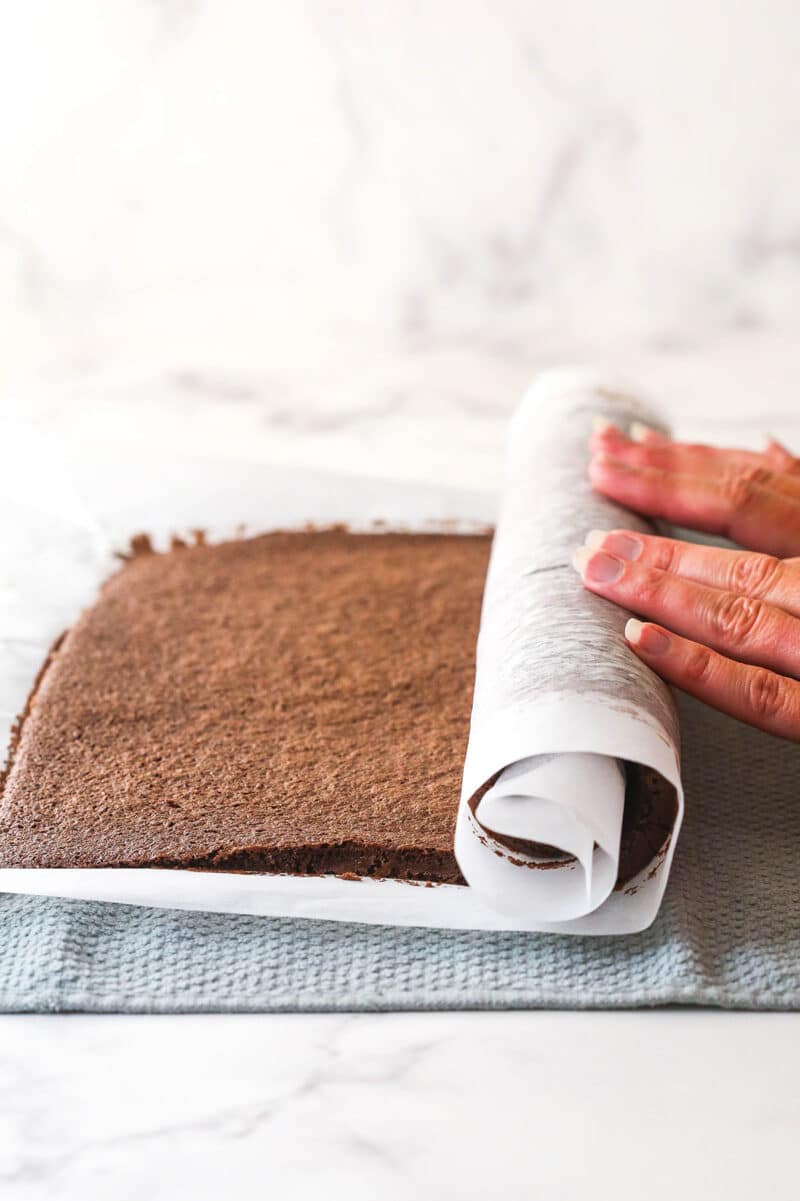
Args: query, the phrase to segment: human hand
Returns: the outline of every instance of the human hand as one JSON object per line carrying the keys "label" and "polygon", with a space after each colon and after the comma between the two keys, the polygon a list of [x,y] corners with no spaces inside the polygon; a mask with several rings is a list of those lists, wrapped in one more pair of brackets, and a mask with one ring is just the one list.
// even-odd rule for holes
{"label": "human hand", "polygon": [[673,443],[656,432],[636,429],[632,439],[607,422],[593,435],[590,477],[598,490],[630,508],[686,526],[725,535],[753,549],[727,550],[622,530],[592,532],[574,560],[587,588],[650,620],[629,620],[625,636],[635,653],[665,679],[728,714],[784,737],[800,741],[800,556],[800,527],[800,461],[773,441],[763,454]]}

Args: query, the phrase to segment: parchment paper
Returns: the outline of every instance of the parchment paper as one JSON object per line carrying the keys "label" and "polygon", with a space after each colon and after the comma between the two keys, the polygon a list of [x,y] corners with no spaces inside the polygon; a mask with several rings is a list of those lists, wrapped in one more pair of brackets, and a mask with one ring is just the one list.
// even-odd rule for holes
{"label": "parchment paper", "polygon": [[[622,634],[628,613],[580,588],[571,560],[590,529],[623,526],[653,532],[645,521],[593,492],[587,477],[587,448],[595,416],[606,416],[626,429],[634,419],[658,427],[658,415],[619,387],[582,372],[550,372],[534,384],[510,423],[505,487],[486,584],[478,645],[475,694],[455,846],[463,876],[490,904],[508,914],[575,932],[628,932],[651,924],[663,895],[682,814],[678,722],[670,690],[627,648]],[[667,851],[624,890],[612,891],[617,874],[624,785],[618,765],[627,760],[646,765],[663,775],[677,791],[678,819]],[[569,849],[577,858],[572,868],[546,869],[488,835],[490,831]],[[469,801],[500,773],[500,779],[472,812]]]}
{"label": "parchment paper", "polygon": [[[582,590],[570,560],[590,527],[636,526],[637,518],[593,494],[585,478],[587,441],[595,412],[626,422],[657,419],[635,400],[588,376],[550,372],[527,395],[511,424],[507,478],[484,599],[472,724],[456,833],[456,853],[469,886],[150,869],[0,869],[0,890],[168,907],[436,927],[603,933],[629,933],[651,924],[663,894],[683,811],[676,716],[669,692],[623,645],[625,613]],[[3,566],[0,582],[0,735],[3,746],[49,647],[115,567],[114,552],[144,529],[165,549],[171,536],[202,528],[213,539],[337,520],[364,529],[380,519],[391,528],[472,530],[496,519],[496,494],[280,468],[266,464],[164,453],[128,460],[122,447],[91,450],[48,446],[24,429],[5,429],[4,440],[14,449],[0,483]],[[667,852],[624,891],[611,891],[619,848],[621,760],[642,763],[660,772],[678,791],[679,815]],[[498,774],[500,787],[481,817],[545,842],[556,833],[579,857],[577,867],[542,871],[516,863],[490,843],[467,801]]]}

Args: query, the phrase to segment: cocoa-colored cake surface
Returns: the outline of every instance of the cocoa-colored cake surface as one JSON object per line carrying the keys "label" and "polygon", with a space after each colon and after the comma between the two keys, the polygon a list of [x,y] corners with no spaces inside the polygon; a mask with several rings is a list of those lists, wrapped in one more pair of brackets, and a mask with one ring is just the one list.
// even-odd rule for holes
{"label": "cocoa-colored cake surface", "polygon": [[[146,540],[103,588],[98,599],[54,649],[21,721],[2,789],[0,866],[55,867],[151,866],[312,873],[330,872],[460,883],[453,838],[472,698],[475,648],[490,537],[391,533],[362,535],[336,529],[298,533],[280,532],[218,545],[177,548],[166,554],[147,553]],[[642,803],[638,783],[627,804],[620,883],[645,866],[667,837],[674,817],[674,799]]]}
{"label": "cocoa-colored cake surface", "polygon": [[191,866],[263,871],[334,872],[451,881],[460,879],[453,853],[453,831],[469,722],[476,636],[489,548],[488,536],[384,534],[363,535],[333,530],[307,533],[277,533],[216,545],[137,554],[113,576],[54,653],[29,707],[5,784],[0,832],[0,863],[24,866]]}

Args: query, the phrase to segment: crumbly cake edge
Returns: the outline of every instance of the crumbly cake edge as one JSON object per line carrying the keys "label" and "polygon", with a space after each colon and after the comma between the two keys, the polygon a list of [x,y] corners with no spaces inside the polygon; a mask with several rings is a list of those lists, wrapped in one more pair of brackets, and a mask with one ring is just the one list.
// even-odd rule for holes
{"label": "crumbly cake edge", "polygon": [[1,817],[4,802],[7,782],[11,774],[26,723],[31,714],[35,701],[56,658],[70,632],[71,627],[60,633],[50,647],[38,670],[22,711],[15,719],[11,727],[10,736],[5,761],[0,769],[0,815]]}

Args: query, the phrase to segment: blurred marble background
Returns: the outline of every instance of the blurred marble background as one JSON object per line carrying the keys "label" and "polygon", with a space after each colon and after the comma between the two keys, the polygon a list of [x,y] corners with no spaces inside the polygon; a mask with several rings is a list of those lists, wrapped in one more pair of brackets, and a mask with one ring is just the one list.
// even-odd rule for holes
{"label": "blurred marble background", "polygon": [[536,368],[567,360],[609,362],[664,393],[685,431],[712,437],[721,425],[750,439],[750,421],[792,432],[800,372],[795,364],[800,303],[800,9],[790,0],[450,0],[393,2],[244,0],[31,0],[5,9],[0,50],[0,392],[6,414],[45,426],[57,437],[99,438],[105,426],[131,441],[156,439],[406,475],[434,474],[464,481],[496,470],[506,414]]}

